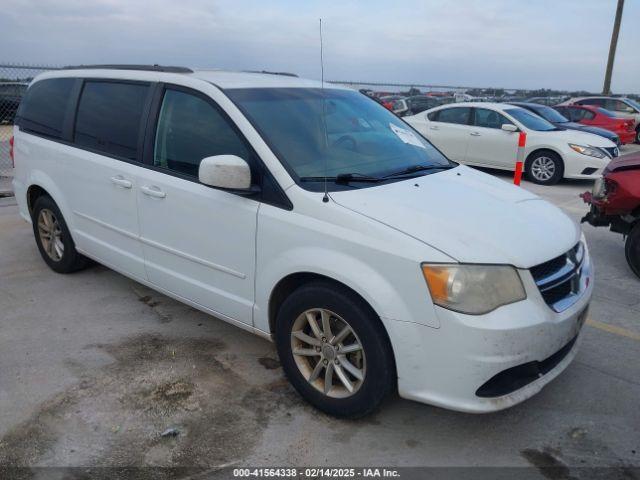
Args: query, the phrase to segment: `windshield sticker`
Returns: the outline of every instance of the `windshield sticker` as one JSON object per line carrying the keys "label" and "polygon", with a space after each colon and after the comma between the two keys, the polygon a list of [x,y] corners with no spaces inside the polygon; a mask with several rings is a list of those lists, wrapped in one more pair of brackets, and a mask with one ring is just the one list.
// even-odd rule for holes
{"label": "windshield sticker", "polygon": [[421,148],[426,149],[424,145],[411,131],[398,127],[390,122],[389,126],[392,131],[397,135],[400,140],[407,144],[413,145]]}

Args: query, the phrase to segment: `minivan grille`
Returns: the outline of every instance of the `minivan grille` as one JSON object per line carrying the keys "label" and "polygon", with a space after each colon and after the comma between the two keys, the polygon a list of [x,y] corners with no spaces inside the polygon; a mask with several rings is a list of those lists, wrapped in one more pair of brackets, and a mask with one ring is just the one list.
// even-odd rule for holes
{"label": "minivan grille", "polygon": [[585,256],[585,250],[583,244],[580,242],[570,250],[564,254],[548,261],[530,268],[532,276],[545,302],[553,309],[558,312],[564,310],[574,303],[583,288],[581,280],[582,269]]}

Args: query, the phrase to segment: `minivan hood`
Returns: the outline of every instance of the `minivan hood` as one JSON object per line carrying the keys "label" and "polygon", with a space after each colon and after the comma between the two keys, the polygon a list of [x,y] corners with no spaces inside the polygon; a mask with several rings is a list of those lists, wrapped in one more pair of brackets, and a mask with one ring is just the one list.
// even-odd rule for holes
{"label": "minivan hood", "polygon": [[524,189],[465,166],[459,166],[452,169],[390,184],[347,191],[332,192],[330,196],[337,204],[387,225],[437,249],[459,262],[501,264],[510,264],[520,268],[527,268],[547,261],[568,251],[580,238],[580,227],[556,207]]}

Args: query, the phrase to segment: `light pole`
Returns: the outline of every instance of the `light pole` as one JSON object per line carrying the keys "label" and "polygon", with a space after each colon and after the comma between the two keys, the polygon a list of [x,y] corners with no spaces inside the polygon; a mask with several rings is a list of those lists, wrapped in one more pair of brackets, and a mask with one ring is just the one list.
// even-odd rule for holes
{"label": "light pole", "polygon": [[615,56],[623,9],[624,5],[624,0],[618,0],[613,30],[611,40],[609,53],[603,88],[603,94],[611,94],[611,79]]}

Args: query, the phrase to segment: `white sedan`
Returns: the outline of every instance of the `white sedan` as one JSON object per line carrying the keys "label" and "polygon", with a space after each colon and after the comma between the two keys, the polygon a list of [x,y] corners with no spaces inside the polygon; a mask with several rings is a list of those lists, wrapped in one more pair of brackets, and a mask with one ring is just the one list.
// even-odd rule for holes
{"label": "white sedan", "polygon": [[509,170],[515,170],[519,132],[527,133],[524,155],[526,176],[533,182],[548,185],[557,183],[561,178],[596,179],[610,160],[619,154],[617,146],[609,140],[593,134],[559,128],[540,117],[522,108],[506,104],[484,102],[455,104],[437,107],[413,116],[403,118],[421,133],[450,159],[462,163],[477,166]]}

